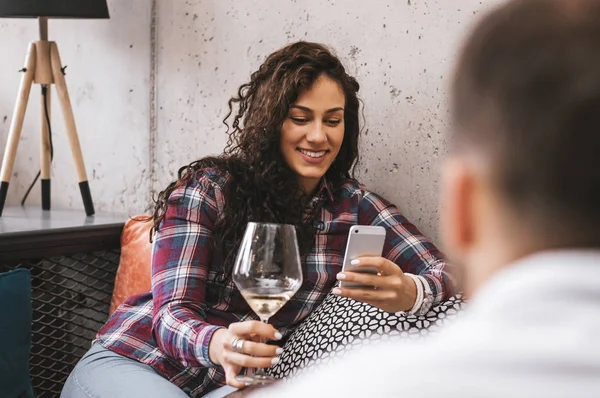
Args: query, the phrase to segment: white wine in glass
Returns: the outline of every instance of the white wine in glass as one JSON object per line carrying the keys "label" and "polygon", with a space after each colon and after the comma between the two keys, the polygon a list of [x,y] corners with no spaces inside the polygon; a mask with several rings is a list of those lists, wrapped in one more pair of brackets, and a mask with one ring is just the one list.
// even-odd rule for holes
{"label": "white wine in glass", "polygon": [[[300,287],[303,279],[295,227],[291,225],[260,223],[250,223],[247,227],[238,252],[233,272],[233,280],[250,307],[265,324],[269,319],[291,299]],[[237,379],[247,384],[265,384],[274,381],[273,377],[266,375],[262,369],[258,369],[254,374],[240,375]]]}

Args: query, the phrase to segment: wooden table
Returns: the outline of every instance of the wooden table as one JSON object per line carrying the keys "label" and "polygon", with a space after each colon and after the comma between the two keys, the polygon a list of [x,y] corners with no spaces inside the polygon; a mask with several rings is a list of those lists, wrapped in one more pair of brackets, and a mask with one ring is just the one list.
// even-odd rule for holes
{"label": "wooden table", "polygon": [[6,207],[0,219],[0,261],[12,259],[37,258],[45,256],[114,249],[120,247],[120,235],[125,222],[128,218],[126,214],[112,213],[99,213],[93,216],[87,216],[83,210],[58,210],[44,211],[36,207]]}

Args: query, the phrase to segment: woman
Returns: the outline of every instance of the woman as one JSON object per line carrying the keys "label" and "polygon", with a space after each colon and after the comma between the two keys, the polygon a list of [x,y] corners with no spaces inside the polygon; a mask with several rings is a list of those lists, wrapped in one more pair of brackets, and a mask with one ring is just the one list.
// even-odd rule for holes
{"label": "woman", "polygon": [[[242,367],[266,368],[277,362],[283,341],[322,301],[329,292],[367,302],[386,311],[421,311],[449,296],[451,290],[441,255],[399,212],[397,208],[351,179],[350,172],[358,157],[359,119],[358,82],[346,73],[342,63],[320,44],[298,42],[273,53],[229,102],[230,111],[225,121],[235,112],[226,149],[221,156],[204,158],[180,169],[179,178],[161,193],[154,214],[155,237],[152,264],[152,292],[128,299],[98,333],[97,341],[71,374],[63,392],[63,397],[170,397],[201,396],[223,384],[240,387],[235,377]],[[269,325],[260,323],[232,282],[232,264],[248,221],[296,224],[305,277],[302,288],[271,320]],[[360,259],[360,265],[379,267],[379,275],[340,273],[348,231],[355,224],[385,226],[387,234],[383,257]],[[378,287],[374,289],[331,288],[341,279]],[[243,344],[232,347],[233,339],[242,339]],[[271,344],[258,343],[260,337],[270,340]]]}

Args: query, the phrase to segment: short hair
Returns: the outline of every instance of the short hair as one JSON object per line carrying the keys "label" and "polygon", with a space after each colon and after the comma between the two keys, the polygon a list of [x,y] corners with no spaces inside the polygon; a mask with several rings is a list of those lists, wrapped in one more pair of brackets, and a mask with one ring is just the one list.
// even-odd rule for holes
{"label": "short hair", "polygon": [[493,184],[512,209],[544,229],[551,225],[562,236],[577,234],[597,246],[600,241],[600,134],[600,0],[513,0],[489,13],[476,27],[465,44],[456,69],[452,91],[453,136],[450,143],[451,151],[476,151],[487,158]]}

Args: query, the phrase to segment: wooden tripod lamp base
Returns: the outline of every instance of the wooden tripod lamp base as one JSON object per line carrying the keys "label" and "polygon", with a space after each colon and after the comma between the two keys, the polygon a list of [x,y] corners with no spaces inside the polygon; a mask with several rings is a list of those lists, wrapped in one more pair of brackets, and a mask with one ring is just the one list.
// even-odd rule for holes
{"label": "wooden tripod lamp base", "polygon": [[4,208],[13,167],[21,134],[32,84],[36,83],[42,85],[41,110],[42,121],[41,130],[41,153],[40,157],[41,165],[40,169],[42,200],[42,208],[49,211],[51,207],[51,147],[49,123],[50,117],[50,109],[51,87],[55,86],[63,116],[68,140],[74,161],[85,212],[89,217],[95,213],[81,148],[79,140],[59,52],[56,43],[47,40],[47,18],[39,18],[40,30],[40,40],[29,45],[15,107],[10,126],[8,139],[0,172],[0,217]]}

